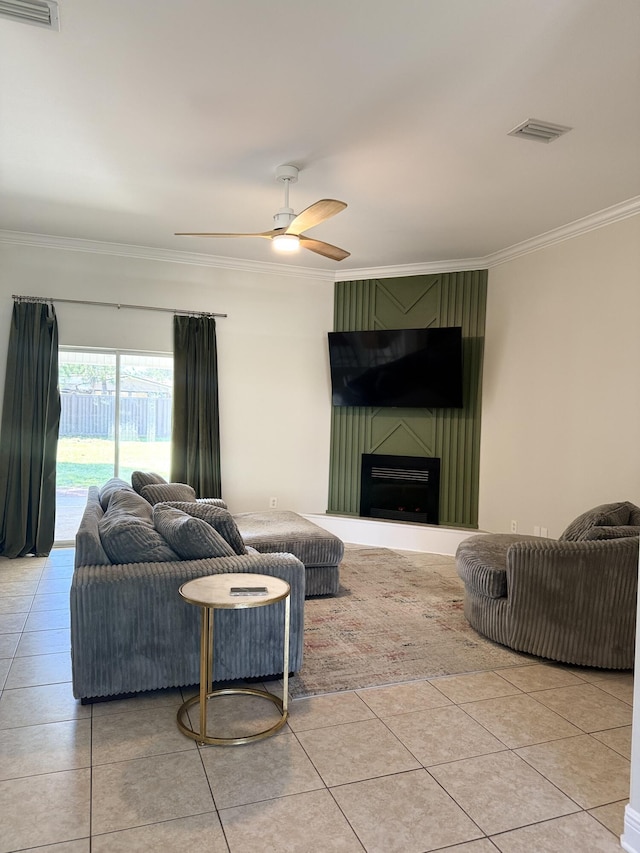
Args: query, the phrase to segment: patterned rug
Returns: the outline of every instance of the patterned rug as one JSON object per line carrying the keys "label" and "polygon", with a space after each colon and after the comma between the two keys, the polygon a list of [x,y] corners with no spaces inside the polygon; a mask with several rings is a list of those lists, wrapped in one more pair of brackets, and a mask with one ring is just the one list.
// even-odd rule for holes
{"label": "patterned rug", "polygon": [[289,682],[291,698],[388,684],[444,675],[484,670],[526,663],[530,658],[512,651],[480,636],[468,624],[463,614],[463,586],[456,574],[453,558],[431,554],[399,553],[382,548],[369,548],[348,545],[340,569],[340,589],[337,596],[311,598],[305,602],[305,638],[303,668]]}

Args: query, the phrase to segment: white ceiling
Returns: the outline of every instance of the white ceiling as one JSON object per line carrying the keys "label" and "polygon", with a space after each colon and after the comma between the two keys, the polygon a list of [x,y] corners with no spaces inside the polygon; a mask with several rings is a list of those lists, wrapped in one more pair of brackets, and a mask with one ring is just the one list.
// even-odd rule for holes
{"label": "white ceiling", "polygon": [[[352,256],[339,264],[305,251],[287,263],[319,270],[344,270],[481,258],[640,195],[640,2],[634,0],[275,0],[60,0],[60,33],[0,18],[0,229],[280,263],[268,241],[174,237],[174,231],[261,231],[272,227],[272,216],[282,204],[283,187],[274,180],[275,167],[288,162],[301,167],[300,181],[291,187],[291,204],[297,212],[324,196],[347,201],[348,209],[308,234],[347,249]],[[516,139],[506,133],[530,117],[574,128],[551,145]]]}

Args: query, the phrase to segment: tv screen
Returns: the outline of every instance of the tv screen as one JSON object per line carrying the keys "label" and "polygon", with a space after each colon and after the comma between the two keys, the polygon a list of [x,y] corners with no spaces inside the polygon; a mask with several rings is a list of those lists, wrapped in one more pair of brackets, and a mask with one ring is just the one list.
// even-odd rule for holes
{"label": "tv screen", "polygon": [[329,348],[333,406],[410,407],[412,408],[462,407],[462,327],[329,332]]}

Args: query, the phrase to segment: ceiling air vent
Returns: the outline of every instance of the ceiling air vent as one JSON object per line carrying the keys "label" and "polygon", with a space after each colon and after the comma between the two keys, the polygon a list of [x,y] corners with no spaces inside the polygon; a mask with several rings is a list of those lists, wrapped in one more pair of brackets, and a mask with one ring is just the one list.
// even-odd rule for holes
{"label": "ceiling air vent", "polygon": [[56,0],[0,0],[0,16],[13,20],[60,31],[59,21],[58,6]]}
{"label": "ceiling air vent", "polygon": [[540,142],[548,143],[555,140],[573,128],[549,123],[530,118],[516,127],[509,131],[508,135]]}

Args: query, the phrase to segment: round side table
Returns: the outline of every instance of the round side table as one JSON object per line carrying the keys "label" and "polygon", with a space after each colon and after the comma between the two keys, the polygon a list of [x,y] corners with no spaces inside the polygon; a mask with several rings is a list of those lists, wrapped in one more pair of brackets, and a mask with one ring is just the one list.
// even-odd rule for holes
{"label": "round side table", "polygon": [[[230,573],[197,578],[182,585],[178,593],[187,602],[201,607],[200,673],[199,694],[184,702],[177,713],[177,724],[183,734],[203,744],[232,745],[242,744],[268,737],[278,731],[286,722],[288,715],[289,636],[290,630],[290,585],[279,578],[260,574]],[[219,609],[244,609],[270,605],[282,600],[285,602],[283,672],[283,699],[263,690],[247,687],[213,689],[213,632],[214,610]],[[207,734],[207,699],[230,694],[242,694],[261,697],[270,700],[280,712],[280,717],[274,725],[262,731],[247,736],[225,738]],[[182,720],[188,708],[199,702],[200,706],[199,732]],[[233,594],[232,589],[263,588],[266,592],[242,594]]]}

